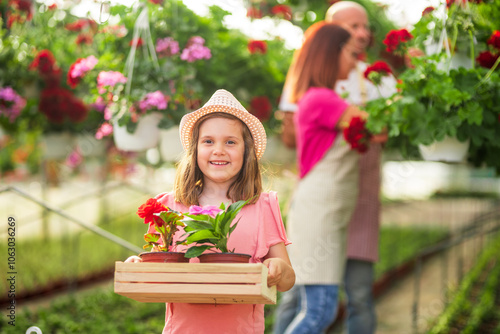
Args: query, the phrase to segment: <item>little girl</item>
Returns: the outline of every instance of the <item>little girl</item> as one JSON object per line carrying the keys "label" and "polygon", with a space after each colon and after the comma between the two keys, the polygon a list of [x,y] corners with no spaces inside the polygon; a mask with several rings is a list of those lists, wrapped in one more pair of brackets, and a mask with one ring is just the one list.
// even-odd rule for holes
{"label": "little girl", "polygon": [[[290,243],[286,236],[277,199],[276,192],[262,193],[262,183],[258,160],[262,157],[266,144],[265,130],[259,120],[248,112],[230,93],[224,90],[217,90],[208,102],[201,108],[183,117],[180,124],[181,142],[186,153],[178,167],[173,192],[160,194],[156,198],[167,207],[180,212],[188,212],[190,205],[206,206],[211,205],[218,206],[223,202],[227,203],[254,198],[251,203],[243,207],[236,219],[240,218],[238,225],[228,241],[228,249],[235,249],[235,253],[245,253],[251,255],[250,263],[264,263],[269,269],[267,280],[269,286],[276,285],[278,291],[287,291],[294,285],[295,277],[285,246]],[[164,333],[196,334],[201,333],[264,333],[264,305],[240,304],[223,305],[176,303],[167,303]],[[137,262],[141,259],[133,255],[125,262]],[[174,242],[179,239],[184,231],[179,231],[174,237]]]}

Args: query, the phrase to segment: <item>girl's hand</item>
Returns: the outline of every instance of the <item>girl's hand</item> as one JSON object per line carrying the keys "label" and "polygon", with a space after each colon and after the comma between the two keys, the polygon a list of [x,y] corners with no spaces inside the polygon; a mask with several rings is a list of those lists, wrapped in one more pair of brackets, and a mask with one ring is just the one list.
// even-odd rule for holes
{"label": "girl's hand", "polygon": [[142,259],[138,256],[134,256],[136,255],[132,256],[131,256],[124,261],[126,263],[130,263],[128,262],[135,263],[142,262]]}
{"label": "girl's hand", "polygon": [[268,269],[267,283],[269,287],[276,285],[281,281],[283,273],[283,269],[282,267],[284,263],[285,265],[284,261],[278,258],[267,258],[263,263]]}

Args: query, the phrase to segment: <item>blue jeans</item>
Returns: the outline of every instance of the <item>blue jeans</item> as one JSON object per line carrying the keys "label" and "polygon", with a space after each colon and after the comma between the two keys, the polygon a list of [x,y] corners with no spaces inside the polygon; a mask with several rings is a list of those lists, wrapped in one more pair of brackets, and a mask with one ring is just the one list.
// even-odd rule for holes
{"label": "blue jeans", "polygon": [[[323,333],[334,320],[338,309],[338,293],[339,289],[338,285],[299,285],[290,294],[295,294],[299,297],[299,301],[295,316],[291,321],[287,327],[282,327],[281,329],[275,328],[275,332],[278,330],[285,330],[281,333],[292,334],[316,334]],[[280,326],[284,325],[282,320]]]}
{"label": "blue jeans", "polygon": [[[374,263],[350,259],[347,260],[345,276],[345,287],[348,300],[348,315],[347,326],[349,334],[367,334],[375,333],[376,325],[376,316],[372,294],[372,288],[374,273]],[[283,334],[288,326],[300,311],[300,295],[298,286],[294,286],[291,290],[284,292],[281,296],[281,300],[276,310],[274,328],[273,334]]]}
{"label": "blue jeans", "polygon": [[345,279],[345,288],[348,300],[347,307],[348,314],[347,327],[349,334],[370,334],[375,333],[376,327],[376,315],[373,298],[372,289],[374,278],[374,263],[360,260],[349,259],[346,264]]}

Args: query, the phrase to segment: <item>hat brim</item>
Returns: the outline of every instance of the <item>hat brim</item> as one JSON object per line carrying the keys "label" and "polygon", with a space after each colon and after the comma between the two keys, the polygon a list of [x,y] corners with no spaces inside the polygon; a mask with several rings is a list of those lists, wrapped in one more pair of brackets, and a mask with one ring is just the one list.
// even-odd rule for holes
{"label": "hat brim", "polygon": [[198,120],[205,115],[212,113],[220,112],[230,114],[241,120],[249,129],[254,141],[257,159],[261,159],[265,150],[267,142],[266,132],[262,124],[258,118],[246,111],[244,111],[224,105],[208,105],[183,116],[180,123],[180,140],[185,151],[188,151],[193,129]]}

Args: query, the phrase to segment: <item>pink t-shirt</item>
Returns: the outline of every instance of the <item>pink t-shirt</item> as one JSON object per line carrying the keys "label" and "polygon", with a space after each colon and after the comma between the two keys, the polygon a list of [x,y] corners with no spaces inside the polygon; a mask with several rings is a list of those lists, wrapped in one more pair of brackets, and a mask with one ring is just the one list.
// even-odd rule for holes
{"label": "pink t-shirt", "polygon": [[303,178],[322,158],[334,142],[338,132],[334,129],[337,123],[349,104],[338,96],[334,90],[323,87],[310,87],[298,102],[298,110],[294,116],[294,122],[296,130],[297,146],[297,154],[300,178]]}
{"label": "pink t-shirt", "polygon": [[[203,334],[264,333],[265,328],[264,317],[264,304],[221,304],[217,305],[207,304],[173,303],[166,303],[166,309],[165,326],[162,333]],[[244,206],[236,218],[241,217],[237,227],[232,234],[228,242],[228,249],[234,249],[238,253],[245,253],[251,255],[250,263],[259,263],[263,261],[271,246],[284,242],[286,246],[291,242],[287,239],[280,211],[276,191],[262,194],[256,204]],[[180,212],[188,212],[188,207],[174,201],[174,193],[164,193],[155,197],[164,205]],[[181,237],[184,231],[178,231],[174,237],[174,243]],[[176,251],[185,251],[187,246],[178,246]],[[189,262],[198,262],[196,258]]]}

